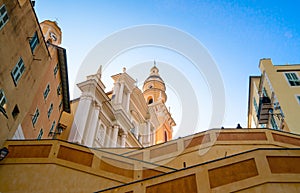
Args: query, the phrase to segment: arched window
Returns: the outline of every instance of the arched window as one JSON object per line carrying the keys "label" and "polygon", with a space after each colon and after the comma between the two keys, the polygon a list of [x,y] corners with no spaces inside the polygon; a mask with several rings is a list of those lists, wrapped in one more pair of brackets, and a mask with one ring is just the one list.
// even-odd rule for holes
{"label": "arched window", "polygon": [[151,97],[148,101],[148,104],[152,104],[153,103],[153,99]]}
{"label": "arched window", "polygon": [[148,96],[147,98],[147,102],[148,104],[152,104],[154,101],[153,100],[153,96]]}

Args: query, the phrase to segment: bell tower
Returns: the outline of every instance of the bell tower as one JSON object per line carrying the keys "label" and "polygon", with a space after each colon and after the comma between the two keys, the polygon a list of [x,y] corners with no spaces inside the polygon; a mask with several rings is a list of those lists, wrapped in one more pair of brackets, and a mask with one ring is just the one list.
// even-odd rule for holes
{"label": "bell tower", "polygon": [[150,70],[150,74],[144,82],[143,89],[143,94],[146,102],[150,111],[150,120],[153,125],[154,129],[152,135],[154,139],[154,144],[159,144],[168,141],[172,139],[173,128],[176,124],[171,115],[168,109],[165,104],[167,100],[166,89],[165,83],[159,74],[159,70],[156,66],[156,62],[154,60],[154,66]]}
{"label": "bell tower", "polygon": [[60,45],[62,40],[62,34],[61,30],[55,21],[45,20],[40,25],[46,42],[55,45]]}
{"label": "bell tower", "polygon": [[165,92],[166,90],[165,84],[159,74],[159,70],[156,66],[156,62],[154,60],[154,66],[151,68],[149,77],[144,81],[143,90],[144,97],[148,105],[153,103],[155,102],[162,101],[162,103],[165,103],[167,99],[167,96]]}

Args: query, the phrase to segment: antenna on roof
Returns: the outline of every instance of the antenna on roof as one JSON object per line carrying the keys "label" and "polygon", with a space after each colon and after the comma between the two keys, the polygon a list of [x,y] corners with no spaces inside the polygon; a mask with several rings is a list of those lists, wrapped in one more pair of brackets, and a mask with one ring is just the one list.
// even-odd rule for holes
{"label": "antenna on roof", "polygon": [[156,61],[154,59],[154,65],[156,68]]}

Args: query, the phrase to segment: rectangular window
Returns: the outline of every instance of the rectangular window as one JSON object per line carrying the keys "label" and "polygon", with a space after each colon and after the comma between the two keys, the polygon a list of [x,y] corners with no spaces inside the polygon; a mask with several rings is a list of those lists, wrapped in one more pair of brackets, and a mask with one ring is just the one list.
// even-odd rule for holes
{"label": "rectangular window", "polygon": [[54,68],[54,75],[56,78],[56,75],[58,71],[58,62]]}
{"label": "rectangular window", "polygon": [[37,138],[38,140],[41,139],[42,139],[43,133],[43,129],[41,127],[39,134]]}
{"label": "rectangular window", "polygon": [[51,85],[47,84],[46,88],[43,94],[44,98],[45,99],[46,99],[50,91],[50,86]]}
{"label": "rectangular window", "polygon": [[51,126],[50,131],[50,132],[54,132],[55,128],[56,121],[54,120]]}
{"label": "rectangular window", "polygon": [[300,95],[296,95],[296,98],[299,105],[300,103]]}
{"label": "rectangular window", "polygon": [[33,53],[35,49],[39,42],[38,35],[36,31],[33,36],[29,42],[32,53]]}
{"label": "rectangular window", "polygon": [[61,101],[59,105],[59,110],[61,110],[62,109],[63,101]]}
{"label": "rectangular window", "polygon": [[5,105],[7,101],[6,97],[5,96],[4,92],[1,88],[0,91],[0,106],[5,109]]}
{"label": "rectangular window", "polygon": [[292,86],[300,86],[300,81],[297,75],[297,73],[285,73],[285,75],[291,87]]}
{"label": "rectangular window", "polygon": [[256,113],[258,114],[258,106],[255,98],[253,98],[253,101]]}
{"label": "rectangular window", "polygon": [[57,88],[57,95],[61,95],[61,84],[59,84]]}
{"label": "rectangular window", "polygon": [[33,116],[32,117],[32,121],[33,127],[35,125],[38,119],[39,115],[39,109],[37,108]]}
{"label": "rectangular window", "polygon": [[25,66],[22,58],[20,56],[20,58],[18,62],[15,66],[11,73],[11,75],[13,79],[15,85],[17,85],[19,80],[20,80],[21,77],[24,72],[25,68]]}
{"label": "rectangular window", "polygon": [[1,88],[0,91],[0,111],[7,119],[8,117],[6,113],[6,109],[5,111],[6,107],[7,100],[6,98],[3,90]]}
{"label": "rectangular window", "polygon": [[48,114],[47,112],[48,116],[49,119],[53,110],[53,103],[51,103],[49,109],[48,110]]}
{"label": "rectangular window", "polygon": [[0,9],[0,31],[8,21],[9,18],[8,17],[7,11],[5,5],[2,5]]}

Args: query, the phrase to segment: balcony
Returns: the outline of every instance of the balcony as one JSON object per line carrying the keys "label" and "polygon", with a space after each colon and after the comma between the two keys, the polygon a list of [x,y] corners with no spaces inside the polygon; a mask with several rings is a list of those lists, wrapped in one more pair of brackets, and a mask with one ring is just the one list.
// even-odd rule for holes
{"label": "balcony", "polygon": [[269,110],[273,108],[272,107],[271,101],[269,97],[263,96],[265,97],[261,97],[260,100],[259,104],[258,115],[257,114],[259,124],[268,124],[269,120]]}

